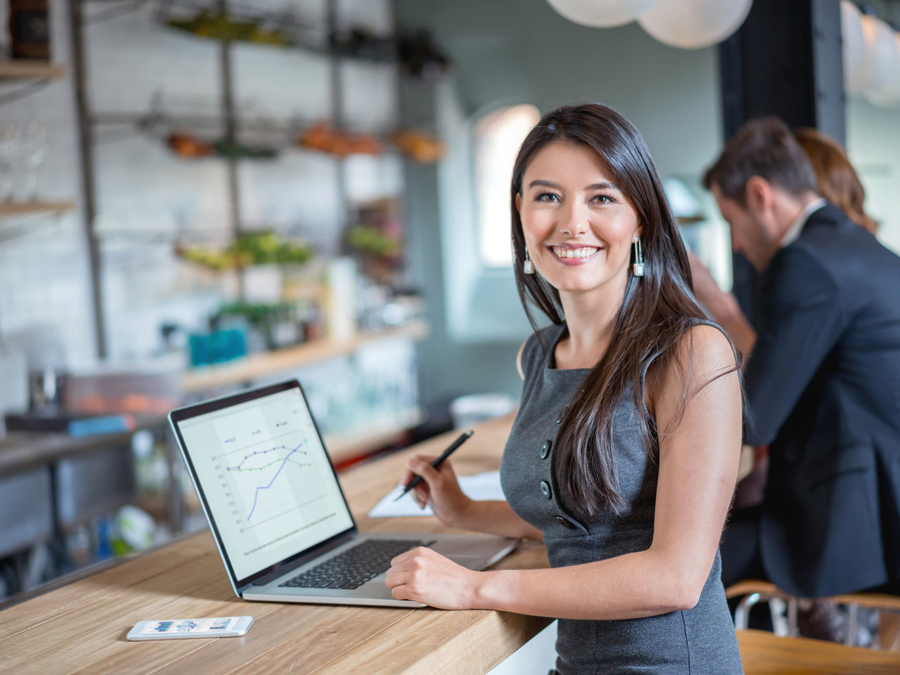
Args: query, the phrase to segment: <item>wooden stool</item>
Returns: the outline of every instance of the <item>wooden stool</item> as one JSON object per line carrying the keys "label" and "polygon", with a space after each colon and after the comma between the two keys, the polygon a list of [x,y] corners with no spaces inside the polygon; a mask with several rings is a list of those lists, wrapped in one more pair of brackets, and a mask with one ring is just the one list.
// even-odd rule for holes
{"label": "wooden stool", "polygon": [[738,630],[737,635],[745,675],[868,675],[896,675],[900,670],[900,654],[860,648],[800,637],[780,637],[768,632],[753,630]]}
{"label": "wooden stool", "polygon": [[[798,636],[797,621],[797,607],[799,598],[786,593],[770,582],[755,580],[745,580],[730,586],[725,592],[728,599],[744,596],[736,608],[734,618],[736,631],[748,629],[749,611],[758,602],[779,598],[787,604],[788,614],[789,636]],[[900,613],[900,597],[892,595],[873,593],[852,593],[819,598],[815,599],[848,607],[848,629],[845,644],[854,647],[858,631],[858,615],[860,607],[878,610],[884,612]],[[887,649],[892,645],[882,645]]]}

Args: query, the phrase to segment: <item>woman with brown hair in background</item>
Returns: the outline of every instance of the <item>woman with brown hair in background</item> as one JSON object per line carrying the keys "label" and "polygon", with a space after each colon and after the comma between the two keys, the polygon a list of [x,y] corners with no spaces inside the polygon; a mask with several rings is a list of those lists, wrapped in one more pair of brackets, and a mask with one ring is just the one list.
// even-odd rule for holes
{"label": "woman with brown hair in background", "polygon": [[803,127],[795,129],[792,133],[811,161],[820,191],[825,198],[840,208],[855,222],[874,234],[877,230],[877,224],[864,210],[865,191],[857,174],[840,144],[830,137],[816,129]]}

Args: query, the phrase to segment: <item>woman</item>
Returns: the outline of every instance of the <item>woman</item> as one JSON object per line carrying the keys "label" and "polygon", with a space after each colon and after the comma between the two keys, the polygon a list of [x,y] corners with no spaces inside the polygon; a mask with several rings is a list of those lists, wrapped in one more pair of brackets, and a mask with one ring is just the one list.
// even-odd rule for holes
{"label": "woman", "polygon": [[794,136],[809,158],[816,174],[818,186],[823,196],[844,211],[850,218],[873,234],[877,232],[877,223],[867,215],[864,209],[865,191],[857,174],[843,149],[834,139],[813,128],[798,128],[793,131]]}
{"label": "woman", "polygon": [[654,672],[741,673],[740,658],[721,583],[718,544],[735,483],[741,439],[741,394],[734,353],[724,333],[705,322],[691,292],[688,259],[649,153],[638,131],[618,113],[598,103],[561,108],[546,115],[524,141],[515,165],[512,184],[512,219],[517,281],[527,314],[531,303],[548,315],[553,325],[529,338],[518,355],[524,383],[521,405],[502,460],[501,479],[508,502],[473,502],[461,493],[449,462],[434,470],[423,456],[410,460],[406,480],[416,473],[426,479],[415,495],[420,504],[431,503],[438,518],[448,526],[544,541],[552,568],[475,572],[458,566],[429,549],[418,548],[395,558],[386,580],[395,597],[451,609],[486,608],[560,618],[557,669],[562,673]]}

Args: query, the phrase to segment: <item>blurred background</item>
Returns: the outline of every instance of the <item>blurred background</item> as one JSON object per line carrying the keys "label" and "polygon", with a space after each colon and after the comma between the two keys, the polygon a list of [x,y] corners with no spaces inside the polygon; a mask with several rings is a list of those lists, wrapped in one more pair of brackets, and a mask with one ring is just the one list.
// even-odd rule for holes
{"label": "blurred background", "polygon": [[339,469],[437,433],[513,409],[521,388],[514,357],[530,331],[517,295],[511,265],[508,192],[512,160],[523,137],[544,112],[567,102],[599,101],[617,108],[641,130],[655,159],[686,241],[725,289],[743,282],[741,262],[732,258],[727,229],[699,180],[733,130],[755,114],[780,114],[793,126],[815,126],[843,142],[867,189],[867,206],[884,244],[900,252],[900,1],[631,0],[632,12],[616,16],[586,0],[218,0],[4,0],[0,5],[0,308],[0,600],[106,560],[206,526],[164,421],[170,408],[248,386],[298,376]]}

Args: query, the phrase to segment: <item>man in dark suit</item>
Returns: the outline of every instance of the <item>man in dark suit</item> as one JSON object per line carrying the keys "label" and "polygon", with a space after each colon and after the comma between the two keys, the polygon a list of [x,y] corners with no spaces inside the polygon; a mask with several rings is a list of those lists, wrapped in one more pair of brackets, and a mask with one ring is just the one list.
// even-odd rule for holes
{"label": "man in dark suit", "polygon": [[721,292],[701,268],[695,276],[695,292],[710,314],[724,327],[746,359],[744,383],[748,410],[747,443],[756,446],[769,444],[768,482],[761,508],[735,513],[722,545],[723,577],[726,586],[742,578],[767,578],[789,593],[804,597],[818,597],[898,584],[900,577],[900,259],[835,206],[820,197],[813,168],[786,126],[774,117],[751,121],[732,139],[704,179],[731,228],[733,249],[742,252],[762,275],[756,329],[745,320],[733,296]]}

